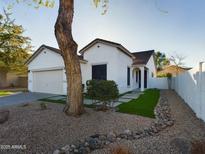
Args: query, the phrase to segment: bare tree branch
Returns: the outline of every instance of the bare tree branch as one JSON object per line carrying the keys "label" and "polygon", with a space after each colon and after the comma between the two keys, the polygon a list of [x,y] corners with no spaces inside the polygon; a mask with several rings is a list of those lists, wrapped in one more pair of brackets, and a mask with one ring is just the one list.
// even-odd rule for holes
{"label": "bare tree branch", "polygon": [[185,62],[184,64],[184,61],[186,57],[182,55],[176,53],[176,54],[171,56],[169,59],[172,63],[173,62],[176,67],[176,74],[180,73],[179,72],[179,68],[184,66]]}

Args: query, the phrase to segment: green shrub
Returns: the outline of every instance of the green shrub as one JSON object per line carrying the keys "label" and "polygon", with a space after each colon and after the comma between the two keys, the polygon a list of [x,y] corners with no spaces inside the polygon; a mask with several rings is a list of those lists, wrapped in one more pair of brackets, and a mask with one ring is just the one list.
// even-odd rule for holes
{"label": "green shrub", "polygon": [[167,77],[167,74],[158,74],[157,77],[159,78],[163,78]]}
{"label": "green shrub", "polygon": [[119,91],[117,85],[114,81],[106,80],[90,80],[86,82],[87,86],[87,96],[92,99],[101,101],[102,102],[106,105],[108,103],[113,100],[117,99],[119,95]]}
{"label": "green shrub", "polygon": [[46,110],[47,108],[47,104],[43,102],[40,103],[41,110]]}
{"label": "green shrub", "polygon": [[158,74],[157,77],[160,78],[165,78],[163,77],[171,78],[172,76],[172,74],[170,73],[167,73],[163,74]]}
{"label": "green shrub", "polygon": [[167,78],[170,78],[168,79],[172,78],[172,74],[171,73],[168,73],[166,74]]}

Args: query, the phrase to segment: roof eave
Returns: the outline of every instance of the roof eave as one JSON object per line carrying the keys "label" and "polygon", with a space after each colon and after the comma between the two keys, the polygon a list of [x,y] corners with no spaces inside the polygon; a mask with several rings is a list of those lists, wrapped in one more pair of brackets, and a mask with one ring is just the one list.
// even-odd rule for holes
{"label": "roof eave", "polygon": [[[30,63],[31,61],[36,58],[41,51],[45,49],[47,49],[51,51],[61,55],[60,50],[59,51],[55,50],[53,50],[47,46],[43,44],[43,45],[40,46],[33,54],[25,63],[25,65],[31,64]],[[83,59],[79,59],[80,63],[84,63],[84,64],[88,62],[88,61]]]}
{"label": "roof eave", "polygon": [[132,64],[132,67],[145,67],[147,65],[145,64]]}
{"label": "roof eave", "polygon": [[31,56],[24,64],[27,65],[37,56],[38,56],[38,55],[42,50],[46,48],[45,45],[41,45]]}
{"label": "roof eave", "polygon": [[86,64],[88,61],[86,60],[80,60],[79,59],[80,63]]}
{"label": "roof eave", "polygon": [[116,48],[122,51],[126,54],[133,59],[135,59],[135,56],[129,52],[126,48],[120,46]]}
{"label": "roof eave", "polygon": [[87,50],[97,43],[101,43],[107,45],[111,45],[109,46],[115,47],[120,50],[124,52],[126,54],[133,59],[135,59],[135,56],[124,47],[120,44],[119,43],[111,42],[110,42],[106,40],[98,39],[96,39],[94,40],[87,45],[78,52],[83,55],[86,50]]}

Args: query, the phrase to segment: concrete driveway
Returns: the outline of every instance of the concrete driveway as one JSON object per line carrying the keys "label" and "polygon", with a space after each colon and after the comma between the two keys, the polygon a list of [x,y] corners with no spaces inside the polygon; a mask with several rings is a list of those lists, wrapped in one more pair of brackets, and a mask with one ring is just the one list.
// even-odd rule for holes
{"label": "concrete driveway", "polygon": [[26,92],[25,93],[21,93],[8,96],[2,97],[0,97],[0,107],[5,106],[12,105],[16,105],[26,103],[30,103],[39,99],[48,98],[48,97],[57,96],[53,94],[38,93]]}

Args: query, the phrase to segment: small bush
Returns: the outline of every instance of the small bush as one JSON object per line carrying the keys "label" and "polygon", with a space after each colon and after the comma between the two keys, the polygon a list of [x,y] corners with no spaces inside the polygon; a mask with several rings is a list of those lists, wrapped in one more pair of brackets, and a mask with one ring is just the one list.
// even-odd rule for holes
{"label": "small bush", "polygon": [[30,105],[29,103],[25,103],[20,106],[22,107],[26,107]]}
{"label": "small bush", "polygon": [[46,110],[47,108],[47,104],[43,102],[40,103],[41,110]]}
{"label": "small bush", "polygon": [[165,74],[159,74],[158,73],[157,78],[164,78],[168,76]]}
{"label": "small bush", "polygon": [[172,74],[171,73],[167,73],[166,76],[166,77],[170,79],[171,77],[172,79]]}
{"label": "small bush", "polygon": [[166,78],[164,77],[171,78],[172,76],[172,74],[170,73],[167,73],[163,74],[158,74],[157,77],[160,78]]}
{"label": "small bush", "polygon": [[106,80],[90,80],[86,82],[87,86],[87,96],[92,99],[97,100],[98,100],[104,104],[106,107],[107,103],[108,103],[113,100],[117,99],[119,95],[119,91],[117,85],[114,81]]}

